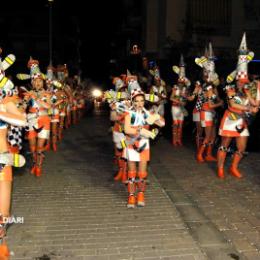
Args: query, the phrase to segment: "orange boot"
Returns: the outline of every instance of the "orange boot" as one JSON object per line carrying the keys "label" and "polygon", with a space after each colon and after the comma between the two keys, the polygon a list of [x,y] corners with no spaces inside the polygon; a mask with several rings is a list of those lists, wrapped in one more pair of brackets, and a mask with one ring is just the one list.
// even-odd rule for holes
{"label": "orange boot", "polygon": [[212,148],[213,144],[209,143],[206,149],[206,153],[205,160],[208,162],[216,162],[217,160],[217,158],[212,155]]}
{"label": "orange boot", "polygon": [[38,148],[39,151],[37,153],[37,162],[35,171],[35,175],[38,177],[40,177],[42,174],[42,166],[44,158],[44,155],[40,148]]}
{"label": "orange boot", "polygon": [[127,161],[124,159],[123,158],[124,162],[123,161],[122,175],[121,182],[124,184],[126,184],[128,179],[127,172]]}
{"label": "orange boot", "polygon": [[224,179],[224,165],[227,153],[227,148],[223,146],[222,146],[220,147],[219,147],[217,155],[218,170],[217,174],[220,179]]}
{"label": "orange boot", "polygon": [[57,134],[56,133],[54,134],[53,132],[52,139],[52,148],[54,152],[57,152]]}
{"label": "orange boot", "polygon": [[203,138],[200,134],[198,130],[197,129],[195,140],[196,138],[196,145],[197,151],[198,151],[203,142]]}
{"label": "orange boot", "polygon": [[[6,243],[5,244],[4,238],[6,235],[6,223],[5,225],[2,221],[2,216],[0,219],[0,259],[3,260],[8,260],[10,255],[10,253]],[[0,215],[1,217],[1,213]]]}
{"label": "orange boot", "polygon": [[45,149],[46,151],[50,151],[50,138],[47,142],[47,145],[46,143]]}
{"label": "orange boot", "polygon": [[35,175],[36,177],[40,177],[42,174],[42,168],[38,166],[36,166],[35,169]]}
{"label": "orange boot", "polygon": [[243,156],[243,153],[238,151],[234,153],[232,163],[230,168],[229,169],[230,174],[237,178],[241,178],[243,177],[241,173],[240,173],[238,169],[238,165],[241,160]]}
{"label": "orange boot", "polygon": [[8,260],[10,256],[10,254],[7,244],[2,240],[4,239],[0,239],[0,259],[3,260]]}
{"label": "orange boot", "polygon": [[198,162],[201,163],[205,162],[204,157],[203,159],[203,154],[206,148],[207,144],[202,144],[199,149],[197,153],[197,156],[196,157]]}
{"label": "orange boot", "polygon": [[137,183],[138,192],[137,197],[137,205],[141,207],[144,207],[145,205],[145,200],[144,193],[146,189],[146,182],[145,180],[147,176],[147,172],[139,172],[138,175],[139,179]]}
{"label": "orange boot", "polygon": [[33,164],[30,172],[31,174],[35,174],[36,169],[37,157],[37,152],[33,152],[32,154],[33,160]]}
{"label": "orange boot", "polygon": [[58,133],[58,137],[59,141],[62,141],[63,135],[63,127],[61,124],[59,127]]}
{"label": "orange boot", "polygon": [[114,178],[115,181],[120,181],[122,178],[123,173],[123,169],[121,168],[119,168],[119,170],[117,174]]}
{"label": "orange boot", "polygon": [[183,130],[182,125],[178,125],[180,126],[177,128],[177,143],[179,146],[183,146],[182,141],[182,132]]}
{"label": "orange boot", "polygon": [[136,190],[136,184],[135,182],[136,172],[132,171],[128,171],[128,195],[129,193],[128,199],[127,208],[134,208],[136,204],[135,192]]}
{"label": "orange boot", "polygon": [[114,178],[115,181],[118,181],[122,179],[123,171],[123,165],[124,167],[123,163],[124,163],[123,159],[119,157],[118,160],[118,162],[119,170],[117,174]]}
{"label": "orange boot", "polygon": [[30,173],[34,175],[36,172],[36,170],[37,166],[35,165],[33,165],[31,169]]}

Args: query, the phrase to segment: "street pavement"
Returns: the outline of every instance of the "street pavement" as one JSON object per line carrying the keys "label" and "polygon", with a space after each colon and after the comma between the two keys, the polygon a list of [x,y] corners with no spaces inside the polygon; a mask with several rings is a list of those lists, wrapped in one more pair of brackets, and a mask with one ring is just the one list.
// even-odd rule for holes
{"label": "street pavement", "polygon": [[80,122],[64,132],[64,138],[57,153],[51,151],[46,154],[43,175],[38,178],[29,174],[30,162],[23,168],[15,171],[13,190],[12,214],[24,218],[24,224],[14,224],[9,228],[7,240],[12,253],[11,259],[25,259],[46,260],[65,259],[110,260],[125,259],[129,260],[142,259],[156,260],[160,259],[197,260],[211,259],[218,260],[233,259],[240,260],[245,259],[260,260],[260,209],[259,201],[260,195],[260,154],[251,154],[240,164],[246,178],[239,181],[228,175],[225,180],[216,179],[215,164],[197,164],[194,158],[194,147],[190,144],[179,149],[173,148],[167,138],[162,137],[152,145],[152,160],[149,166],[149,183],[146,194],[146,204],[145,208],[126,209],[127,191],[124,185],[113,180],[116,169],[112,162],[113,152],[109,118],[107,112],[97,112],[93,115],[89,115]]}

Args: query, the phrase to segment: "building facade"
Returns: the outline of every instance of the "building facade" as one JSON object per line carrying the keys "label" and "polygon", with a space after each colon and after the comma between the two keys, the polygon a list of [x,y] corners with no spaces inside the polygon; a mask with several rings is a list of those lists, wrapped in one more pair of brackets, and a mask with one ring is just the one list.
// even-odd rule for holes
{"label": "building facade", "polygon": [[241,38],[244,31],[247,33],[248,47],[252,46],[252,48],[256,53],[260,48],[259,34],[260,32],[260,1],[254,0],[244,0],[242,1],[234,0],[146,0],[144,12],[145,22],[145,28],[143,32],[143,36],[145,44],[145,51],[151,54],[155,54],[162,58],[166,57],[172,49],[182,49],[189,56],[199,55],[209,41],[212,41],[216,55],[224,55],[226,58],[237,54],[233,51],[238,49]]}

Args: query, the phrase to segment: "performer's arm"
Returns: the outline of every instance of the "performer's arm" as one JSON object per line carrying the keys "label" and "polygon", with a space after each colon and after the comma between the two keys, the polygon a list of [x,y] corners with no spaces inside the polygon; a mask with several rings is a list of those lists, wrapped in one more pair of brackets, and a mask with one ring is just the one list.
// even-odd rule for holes
{"label": "performer's arm", "polygon": [[5,104],[1,104],[0,113],[0,119],[12,125],[19,126],[26,126],[26,118],[25,114],[21,113],[13,102],[9,102]]}

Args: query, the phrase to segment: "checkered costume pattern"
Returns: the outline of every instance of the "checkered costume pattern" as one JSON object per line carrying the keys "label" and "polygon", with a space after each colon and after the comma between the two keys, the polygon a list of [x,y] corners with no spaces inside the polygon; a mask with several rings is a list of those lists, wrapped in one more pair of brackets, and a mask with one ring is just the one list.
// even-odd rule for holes
{"label": "checkered costume pattern", "polygon": [[204,101],[204,97],[203,93],[200,93],[198,96],[198,98],[195,106],[198,111],[201,111]]}
{"label": "checkered costume pattern", "polygon": [[19,149],[20,151],[22,148],[22,127],[14,126],[10,125],[9,127],[8,134],[8,141],[10,145],[14,147],[15,146],[17,146]]}

